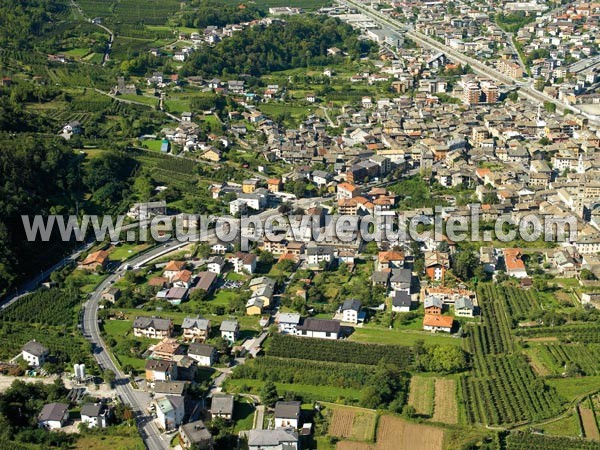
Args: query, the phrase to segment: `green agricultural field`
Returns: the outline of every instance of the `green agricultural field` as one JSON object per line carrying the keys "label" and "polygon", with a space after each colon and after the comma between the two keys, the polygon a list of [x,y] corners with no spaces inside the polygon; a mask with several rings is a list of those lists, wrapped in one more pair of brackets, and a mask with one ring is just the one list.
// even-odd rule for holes
{"label": "green agricultural field", "polygon": [[[320,386],[297,384],[279,383],[275,383],[279,394],[284,396],[286,392],[296,393],[300,396],[306,396],[310,401],[319,400],[335,402],[342,398],[351,403],[357,403],[360,397],[360,390],[347,388],[342,388],[330,386]],[[242,388],[245,387],[252,393],[259,393],[265,382],[261,380],[243,379],[230,379],[226,381],[227,388],[237,392],[242,392]]]}
{"label": "green agricultural field", "polygon": [[402,330],[381,328],[363,327],[356,327],[354,333],[350,336],[349,340],[363,343],[382,344],[395,345],[412,346],[417,341],[422,340],[426,343],[437,344],[451,344],[460,346],[463,340],[440,334],[433,334],[429,332],[422,331]]}

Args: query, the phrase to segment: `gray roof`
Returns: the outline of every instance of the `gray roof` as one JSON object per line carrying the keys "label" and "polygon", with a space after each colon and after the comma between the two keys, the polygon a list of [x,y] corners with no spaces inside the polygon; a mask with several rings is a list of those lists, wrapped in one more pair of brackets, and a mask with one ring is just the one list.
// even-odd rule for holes
{"label": "gray roof", "polygon": [[393,298],[392,303],[393,306],[400,307],[410,307],[412,303],[410,295],[404,291],[396,291]]}
{"label": "gray roof", "polygon": [[474,306],[472,300],[467,297],[459,297],[455,302],[455,309],[466,309],[473,310]]}
{"label": "gray roof", "polygon": [[317,246],[312,246],[307,248],[306,251],[307,255],[333,255],[334,249],[330,246],[325,246],[319,245]]}
{"label": "gray roof", "polygon": [[105,407],[103,404],[99,403],[87,403],[82,406],[82,407],[80,412],[81,416],[96,417],[100,416]]}
{"label": "gray roof", "polygon": [[208,356],[212,355],[215,350],[212,346],[205,344],[199,343],[193,342],[195,343],[191,343],[188,349],[188,355]]}
{"label": "gray roof", "polygon": [[388,271],[374,271],[372,274],[372,281],[376,283],[387,283],[390,277],[390,272]]}
{"label": "gray roof", "polygon": [[211,407],[210,410],[212,414],[233,414],[234,404],[234,397],[231,395],[216,395],[212,397]]}
{"label": "gray roof", "polygon": [[186,387],[187,383],[183,382],[173,381],[155,381],[154,391],[156,394],[175,395],[183,395]]}
{"label": "gray roof", "polygon": [[191,318],[185,317],[182,323],[182,329],[198,328],[200,329],[207,330],[210,326],[210,320],[199,317],[195,318]]}
{"label": "gray roof", "polygon": [[327,332],[339,333],[341,327],[339,321],[320,319],[308,318],[304,320],[303,325],[296,327],[300,331]]}
{"label": "gray roof", "polygon": [[279,313],[276,320],[279,323],[284,323],[297,324],[299,323],[301,318],[300,314],[294,313]]}
{"label": "gray roof", "polygon": [[355,299],[350,299],[345,301],[344,301],[341,308],[342,311],[349,310],[359,311],[361,307],[361,302]]}
{"label": "gray roof", "polygon": [[289,401],[291,402],[278,401],[275,405],[275,409],[274,414],[275,418],[292,419],[298,419],[300,415],[301,401]]}
{"label": "gray roof", "polygon": [[412,271],[409,269],[392,269],[391,277],[390,280],[391,282],[400,283],[411,283],[412,277]]}
{"label": "gray roof", "polygon": [[236,331],[239,329],[239,325],[237,321],[235,320],[225,320],[221,323],[220,330],[221,331],[229,331],[231,332]]}
{"label": "gray roof", "polygon": [[38,421],[62,421],[65,414],[68,410],[68,405],[61,403],[52,403],[44,405],[38,417]]}
{"label": "gray roof", "polygon": [[38,357],[48,354],[49,350],[44,346],[38,342],[34,340],[32,340],[28,342],[23,346],[23,351],[24,351]]}
{"label": "gray roof", "polygon": [[166,331],[170,329],[171,325],[171,320],[167,319],[150,317],[137,317],[134,321],[133,328],[137,328],[144,329],[152,327],[157,330]]}
{"label": "gray roof", "polygon": [[443,308],[443,303],[441,299],[439,297],[435,296],[429,296],[425,298],[424,304],[424,308],[435,307]]}
{"label": "gray roof", "polygon": [[188,423],[181,426],[181,430],[187,437],[192,444],[196,444],[200,443],[209,442],[212,438],[211,434],[206,427],[203,421],[199,420],[197,421]]}
{"label": "gray roof", "polygon": [[281,429],[267,430],[249,430],[248,443],[251,446],[276,446],[288,442],[297,442],[298,438],[297,434],[291,431],[279,428]]}

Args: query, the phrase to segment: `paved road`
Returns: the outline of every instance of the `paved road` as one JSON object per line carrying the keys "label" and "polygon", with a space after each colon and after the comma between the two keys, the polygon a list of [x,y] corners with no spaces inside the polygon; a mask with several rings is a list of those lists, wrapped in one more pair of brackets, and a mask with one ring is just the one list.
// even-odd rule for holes
{"label": "paved road", "polygon": [[[98,322],[98,308],[102,293],[114,282],[119,278],[124,270],[125,263],[118,268],[116,272],[108,276],[91,294],[89,299],[84,305],[84,312],[82,322],[82,331],[85,337],[93,344],[94,356],[102,370],[112,370],[116,376],[116,390],[122,402],[131,406],[135,413],[140,433],[146,445],[149,450],[163,450],[169,448],[169,438],[164,438],[150,415],[146,411],[146,405],[142,403],[134,391],[129,379],[123,374],[110,357],[100,333]],[[138,265],[188,244],[174,241],[161,245],[142,255],[133,258],[126,263],[130,265]]]}

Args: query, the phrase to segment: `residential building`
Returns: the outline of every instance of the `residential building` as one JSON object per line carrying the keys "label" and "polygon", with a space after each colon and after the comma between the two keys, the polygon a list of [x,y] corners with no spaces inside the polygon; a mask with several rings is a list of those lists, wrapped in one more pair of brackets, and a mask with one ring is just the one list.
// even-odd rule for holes
{"label": "residential building", "polygon": [[217,356],[217,353],[215,348],[210,345],[194,342],[189,345],[188,350],[188,356],[197,362],[199,366],[208,367],[212,366]]}
{"label": "residential building", "polygon": [[522,253],[520,249],[516,248],[508,248],[503,250],[504,260],[507,275],[512,276],[518,278],[526,278],[528,275],[523,261],[521,258]]}
{"label": "residential building", "polygon": [[213,439],[211,433],[206,427],[203,421],[198,420],[180,426],[179,430],[180,442],[183,448],[188,449],[193,447],[198,450],[209,450],[213,448]]}
{"label": "residential building", "polygon": [[297,334],[298,336],[315,338],[330,339],[334,340],[339,338],[341,329],[340,322],[333,320],[306,318],[302,324],[297,327]]}
{"label": "residential building", "polygon": [[474,305],[471,299],[467,297],[461,297],[455,301],[454,308],[454,312],[455,316],[462,317],[474,317]]}
{"label": "residential building", "polygon": [[110,411],[106,405],[102,403],[87,403],[82,406],[80,413],[82,423],[86,424],[90,428],[104,428],[108,426]]}
{"label": "residential building", "polygon": [[392,312],[409,312],[411,308],[412,302],[411,297],[406,291],[398,290],[394,292],[392,300]]}
{"label": "residential building", "polygon": [[275,424],[275,428],[291,428],[296,429],[300,427],[301,401],[278,401],[275,405],[274,416]]}
{"label": "residential building", "polygon": [[183,337],[185,341],[203,342],[209,337],[210,331],[210,321],[201,317],[192,318],[186,317],[183,321],[181,327],[183,331]]}
{"label": "residential building", "polygon": [[275,319],[275,323],[277,324],[279,332],[282,334],[290,334],[294,335],[297,331],[297,326],[299,325],[301,318],[300,314],[294,313],[278,313]]}
{"label": "residential building", "polygon": [[214,256],[209,259],[207,269],[210,273],[211,272],[218,274],[222,274],[221,273],[225,264],[225,259],[221,256]]}
{"label": "residential building", "polygon": [[217,394],[212,396],[210,411],[212,417],[218,417],[228,421],[232,420],[234,411],[234,397],[231,395],[221,394]]}
{"label": "residential building", "polygon": [[78,266],[79,269],[90,271],[96,271],[104,269],[107,265],[109,261],[108,252],[104,250],[100,250],[92,253],[87,256]]}
{"label": "residential building", "polygon": [[235,320],[224,320],[221,324],[220,329],[221,333],[221,337],[227,341],[232,344],[237,340],[239,333],[239,323]]}
{"label": "residential building", "polygon": [[269,430],[250,430],[248,436],[248,450],[299,450],[299,446],[298,435],[293,431],[280,428],[279,429]]}
{"label": "residential building", "polygon": [[423,329],[427,331],[437,332],[438,331],[446,332],[450,333],[452,329],[453,323],[453,318],[448,316],[444,316],[431,314],[425,314],[423,321]]}
{"label": "residential building", "polygon": [[245,272],[251,274],[255,272],[257,259],[255,254],[250,253],[242,252],[238,252],[230,259],[234,267],[234,271],[237,273],[243,273]]}
{"label": "residential building", "polygon": [[363,311],[361,314],[361,302],[357,300],[353,299],[345,300],[340,309],[342,316],[342,321],[344,322],[356,324],[364,321],[365,315]]}
{"label": "residential building", "polygon": [[153,360],[151,359],[146,362],[145,369],[145,374],[146,380],[150,382],[161,381],[168,381],[177,379],[177,364],[173,361],[157,360]]}
{"label": "residential building", "polygon": [[320,245],[315,246],[310,246],[306,248],[307,261],[310,266],[314,267],[318,267],[322,263],[328,265],[333,261],[334,255],[334,248],[330,246]]}
{"label": "residential building", "polygon": [[162,339],[172,336],[173,324],[171,320],[167,319],[152,317],[136,317],[133,324],[134,337],[144,337],[152,339]]}
{"label": "residential building", "polygon": [[426,314],[433,315],[441,315],[443,307],[443,301],[439,296],[430,295],[425,298],[424,305],[424,309]]}
{"label": "residential building", "polygon": [[156,359],[169,360],[173,360],[178,355],[183,354],[183,349],[182,345],[178,343],[176,339],[172,338],[164,338],[161,342],[152,347],[152,358]]}
{"label": "residential building", "polygon": [[431,252],[425,252],[424,258],[425,262],[425,270],[429,278],[435,281],[443,281],[446,270],[450,267],[448,254],[443,252],[437,251]]}
{"label": "residential building", "polygon": [[69,405],[61,403],[51,403],[43,406],[43,407],[37,418],[38,427],[53,430],[62,428],[69,418]]}
{"label": "residential building", "polygon": [[22,358],[27,362],[29,366],[36,367],[40,367],[44,365],[49,355],[49,350],[44,346],[35,340],[35,339],[28,342],[23,346],[22,351]]}
{"label": "residential building", "polygon": [[155,397],[153,404],[155,407],[156,414],[159,427],[166,431],[170,431],[178,428],[183,421],[183,418],[185,414],[185,402],[183,396],[175,396],[172,395],[168,396],[163,396]]}

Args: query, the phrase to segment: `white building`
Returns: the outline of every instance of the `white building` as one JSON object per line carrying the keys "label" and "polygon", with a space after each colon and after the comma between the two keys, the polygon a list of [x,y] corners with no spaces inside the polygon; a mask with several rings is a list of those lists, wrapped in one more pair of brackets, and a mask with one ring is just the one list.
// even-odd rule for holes
{"label": "white building", "polygon": [[237,340],[239,332],[239,323],[235,320],[224,320],[221,324],[220,329],[221,333],[221,337],[227,341],[232,344]]}
{"label": "white building", "polygon": [[340,322],[334,320],[330,320],[307,318],[301,325],[297,326],[296,334],[299,336],[335,340],[339,338],[341,329]]}
{"label": "white building", "polygon": [[22,350],[22,355],[23,359],[27,362],[29,366],[35,367],[39,367],[43,365],[49,355],[49,350],[38,342],[36,340],[32,340],[25,344]]}
{"label": "white building", "polygon": [[292,313],[278,313],[275,321],[278,327],[278,331],[282,334],[296,334],[298,324],[300,323],[301,318],[300,314]]}
{"label": "white building", "polygon": [[285,401],[278,401],[275,405],[274,417],[275,421],[275,428],[291,428],[296,429],[300,426],[300,422],[301,402],[297,401],[283,402]]}
{"label": "white building", "polygon": [[82,423],[86,424],[89,428],[93,428],[97,427],[104,428],[108,425],[108,419],[109,411],[105,404],[98,403],[87,403],[82,406],[81,413],[81,419]]}
{"label": "white building", "polygon": [[38,427],[53,430],[62,428],[69,418],[68,404],[56,403],[45,404],[38,416]]}
{"label": "white building", "polygon": [[155,407],[158,422],[160,427],[165,430],[168,431],[178,428],[182,423],[184,415],[184,396],[170,395],[168,396],[161,396],[154,399],[153,403]]}
{"label": "white building", "polygon": [[364,319],[364,315],[365,314],[361,315],[361,302],[355,299],[345,300],[340,309],[342,315],[342,321],[344,322],[356,324],[360,321],[361,323]]}

